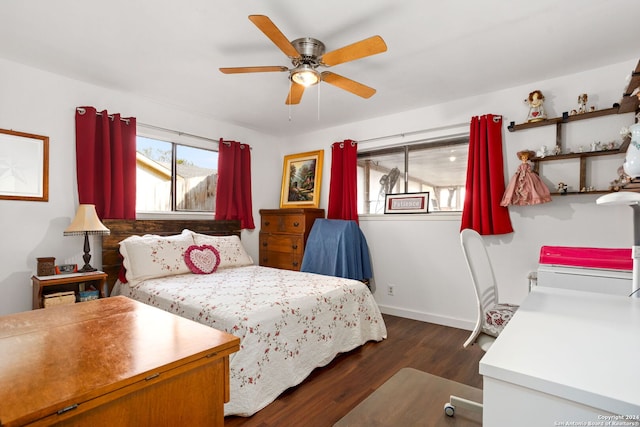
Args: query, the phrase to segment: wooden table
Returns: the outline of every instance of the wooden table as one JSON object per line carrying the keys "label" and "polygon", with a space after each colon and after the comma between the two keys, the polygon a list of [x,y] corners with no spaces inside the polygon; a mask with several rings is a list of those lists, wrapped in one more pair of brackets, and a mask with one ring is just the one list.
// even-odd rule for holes
{"label": "wooden table", "polygon": [[34,425],[89,425],[93,426],[154,425],[224,426],[223,404],[229,399],[229,355],[239,350],[239,338],[121,296],[27,312],[0,317],[0,426]]}

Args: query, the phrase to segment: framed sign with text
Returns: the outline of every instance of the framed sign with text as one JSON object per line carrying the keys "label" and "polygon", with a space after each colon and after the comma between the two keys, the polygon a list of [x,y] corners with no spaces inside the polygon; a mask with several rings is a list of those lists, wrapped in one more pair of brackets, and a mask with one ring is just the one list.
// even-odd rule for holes
{"label": "framed sign with text", "polygon": [[421,192],[419,193],[387,194],[385,197],[385,205],[384,214],[397,214],[420,213],[428,213],[429,199],[429,192]]}

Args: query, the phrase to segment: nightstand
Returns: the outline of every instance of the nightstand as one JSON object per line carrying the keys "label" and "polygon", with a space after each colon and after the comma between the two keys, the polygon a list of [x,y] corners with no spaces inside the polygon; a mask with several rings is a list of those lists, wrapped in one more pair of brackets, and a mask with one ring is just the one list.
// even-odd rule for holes
{"label": "nightstand", "polygon": [[59,292],[70,291],[79,292],[84,283],[84,290],[93,287],[99,291],[99,298],[105,298],[105,287],[107,274],[101,271],[96,271],[87,273],[75,273],[46,276],[32,276],[33,298],[32,304],[33,309],[43,308],[43,295]]}

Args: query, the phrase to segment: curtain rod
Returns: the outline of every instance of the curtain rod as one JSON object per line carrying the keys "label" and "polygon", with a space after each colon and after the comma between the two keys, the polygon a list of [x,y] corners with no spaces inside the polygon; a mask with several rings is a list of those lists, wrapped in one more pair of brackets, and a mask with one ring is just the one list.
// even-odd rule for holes
{"label": "curtain rod", "polygon": [[[151,129],[159,130],[176,134],[179,136],[186,136],[211,142],[219,143],[222,142],[226,145],[229,146],[232,141],[224,140],[220,139],[216,139],[205,137],[198,135],[187,133],[153,125],[137,122],[137,126],[139,126]],[[86,109],[81,107],[77,107],[77,111],[81,114],[85,114]],[[129,125],[129,119],[120,117],[122,118],[119,119]],[[102,113],[96,110],[96,115],[102,115]],[[113,121],[113,115],[108,115]]]}
{"label": "curtain rod", "polygon": [[364,143],[368,143],[381,140],[395,138],[399,137],[404,138],[404,137],[419,134],[441,130],[444,130],[464,126],[468,126],[470,123],[460,123],[433,128],[395,134],[361,140],[356,141],[360,144]]}
{"label": "curtain rod", "polygon": [[[402,138],[413,135],[458,127],[468,125],[468,123],[460,123],[445,126],[395,134],[372,138],[355,141],[359,144],[368,143],[381,140],[402,137]],[[207,141],[219,143],[221,140],[183,132],[153,125],[137,122],[137,125],[146,128],[164,131],[176,134],[180,136],[186,136]],[[84,114],[86,110],[84,108],[78,107],[77,109],[80,114]],[[227,146],[233,141],[222,140]],[[130,120],[123,118],[120,119],[128,124]],[[96,110],[96,115],[101,115],[101,112]],[[112,115],[108,116],[113,119]]]}
{"label": "curtain rod", "polygon": [[[86,113],[86,109],[81,107],[77,107],[76,110],[82,115],[84,115]],[[129,118],[126,118],[120,117],[120,121],[124,122],[128,125],[130,121]],[[112,120],[114,119],[114,115],[108,115],[106,116]],[[102,113],[96,110],[96,115],[102,115]]]}
{"label": "curtain rod", "polygon": [[142,127],[173,133],[179,136],[187,136],[189,137],[203,140],[217,143],[222,142],[226,144],[226,145],[230,145],[230,141],[210,138],[198,135],[187,133],[166,128],[148,124],[138,122],[137,124]]}

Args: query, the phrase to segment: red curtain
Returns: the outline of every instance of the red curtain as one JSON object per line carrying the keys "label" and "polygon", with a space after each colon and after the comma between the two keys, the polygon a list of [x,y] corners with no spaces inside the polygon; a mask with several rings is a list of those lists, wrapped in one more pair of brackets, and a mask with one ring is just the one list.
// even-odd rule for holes
{"label": "red curtain", "polygon": [[353,220],[358,222],[357,203],[357,142],[350,140],[346,140],[332,144],[332,161],[327,218],[332,219]]}
{"label": "red curtain", "polygon": [[502,117],[489,114],[479,117],[475,117],[471,119],[465,199],[462,216],[461,230],[467,228],[472,228],[482,235],[497,234],[504,234],[513,232],[508,209],[499,205],[505,190],[502,144]]}
{"label": "red curtain", "polygon": [[79,204],[94,204],[99,217],[103,219],[135,219],[136,185],[136,119],[132,117],[128,118],[121,118],[120,114],[109,114],[106,110],[99,112],[93,107],[78,107],[76,111],[76,161]]}
{"label": "red curtain", "polygon": [[251,176],[251,167],[250,146],[234,141],[224,141],[220,138],[218,158],[218,173],[216,195],[216,201],[215,220],[240,220],[242,229],[255,229],[252,211]]}

